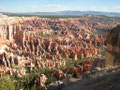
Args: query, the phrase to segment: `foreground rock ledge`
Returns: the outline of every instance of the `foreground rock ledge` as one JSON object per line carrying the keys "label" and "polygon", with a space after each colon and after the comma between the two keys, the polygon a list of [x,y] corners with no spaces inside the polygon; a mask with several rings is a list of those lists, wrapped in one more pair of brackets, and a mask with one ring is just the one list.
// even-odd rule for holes
{"label": "foreground rock ledge", "polygon": [[107,44],[106,57],[106,65],[115,66],[119,66],[120,64],[120,25],[114,28],[110,31],[107,33]]}

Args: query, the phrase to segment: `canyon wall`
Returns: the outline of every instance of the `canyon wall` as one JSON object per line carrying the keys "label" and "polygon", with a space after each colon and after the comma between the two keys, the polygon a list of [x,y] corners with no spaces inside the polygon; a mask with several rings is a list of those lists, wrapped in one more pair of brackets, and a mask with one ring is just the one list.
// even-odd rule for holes
{"label": "canyon wall", "polygon": [[[19,71],[18,67],[22,69],[20,70],[25,70],[25,66],[31,70],[35,67],[39,69],[42,69],[47,67],[51,68],[62,67],[60,66],[65,66],[69,59],[74,61],[75,60],[80,60],[84,58],[88,58],[95,57],[100,55],[100,50],[96,47],[101,47],[105,45],[106,43],[106,35],[99,35],[94,33],[95,30],[99,28],[100,29],[109,30],[115,26],[117,25],[115,24],[106,24],[90,21],[82,18],[56,19],[45,18],[33,17],[6,17],[4,18],[0,18],[0,48],[0,65],[5,65],[3,66],[8,67],[10,72],[13,72],[15,68],[15,70]],[[12,66],[12,71],[11,69]]]}
{"label": "canyon wall", "polygon": [[120,64],[120,26],[118,26],[112,29],[112,30],[107,33],[107,43],[106,56],[106,64],[112,66],[119,66]]}
{"label": "canyon wall", "polygon": [[0,38],[9,40],[10,41],[16,41],[14,42],[21,44],[19,45],[23,45],[23,40],[25,36],[24,35],[24,31],[21,31],[21,27],[19,25],[15,24],[8,24],[10,25],[6,24],[2,24],[1,26],[0,24]]}

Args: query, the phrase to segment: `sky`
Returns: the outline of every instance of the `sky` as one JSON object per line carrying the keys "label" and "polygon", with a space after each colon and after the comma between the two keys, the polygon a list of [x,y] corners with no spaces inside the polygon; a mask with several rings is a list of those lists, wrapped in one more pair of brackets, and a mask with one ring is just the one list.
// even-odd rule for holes
{"label": "sky", "polygon": [[47,12],[62,11],[72,10],[77,11],[98,11],[113,12],[119,12],[120,14],[120,0],[0,0],[0,12]]}

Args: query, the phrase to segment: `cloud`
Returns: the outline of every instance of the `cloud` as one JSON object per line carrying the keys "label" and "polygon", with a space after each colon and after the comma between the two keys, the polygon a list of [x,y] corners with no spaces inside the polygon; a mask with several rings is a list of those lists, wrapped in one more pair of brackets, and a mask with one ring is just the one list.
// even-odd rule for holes
{"label": "cloud", "polygon": [[35,5],[29,6],[31,5],[26,6],[22,6],[21,8],[21,6],[17,6],[16,9],[20,10],[17,12],[47,12],[60,11],[65,9],[65,7],[61,5],[55,4],[49,4],[47,5]]}
{"label": "cloud", "polygon": [[108,11],[108,8],[104,7],[101,8],[93,6],[89,6],[91,7],[84,9],[84,10],[97,11],[106,11],[104,12]]}
{"label": "cloud", "polygon": [[95,6],[91,6],[89,9],[89,10],[96,11],[97,8]]}
{"label": "cloud", "polygon": [[56,8],[62,8],[62,5],[50,4],[45,7]]}
{"label": "cloud", "polygon": [[108,9],[106,8],[101,8],[102,11],[108,11]]}
{"label": "cloud", "polygon": [[115,9],[120,9],[120,6],[115,6]]}
{"label": "cloud", "polygon": [[8,7],[2,6],[0,6],[0,12],[5,11],[7,11]]}

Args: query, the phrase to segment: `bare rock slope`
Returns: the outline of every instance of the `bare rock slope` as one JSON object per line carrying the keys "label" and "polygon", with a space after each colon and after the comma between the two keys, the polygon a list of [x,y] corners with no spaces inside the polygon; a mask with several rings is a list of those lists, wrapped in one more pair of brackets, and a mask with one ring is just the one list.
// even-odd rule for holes
{"label": "bare rock slope", "polygon": [[[91,73],[87,74],[87,78],[85,79],[80,80],[73,83],[72,83],[64,88],[62,89],[65,90],[120,90],[120,66],[119,68],[120,64],[120,26],[117,26],[107,33],[107,43],[106,58],[106,68],[105,68],[102,70],[94,72],[89,72]],[[112,67],[111,69],[110,67],[111,65]],[[113,66],[118,66],[116,67]],[[107,67],[108,65],[109,67]]]}
{"label": "bare rock slope", "polygon": [[106,57],[106,64],[108,65],[115,66],[119,66],[120,64],[120,26],[118,26],[114,28],[109,32],[107,34],[107,44]]}

